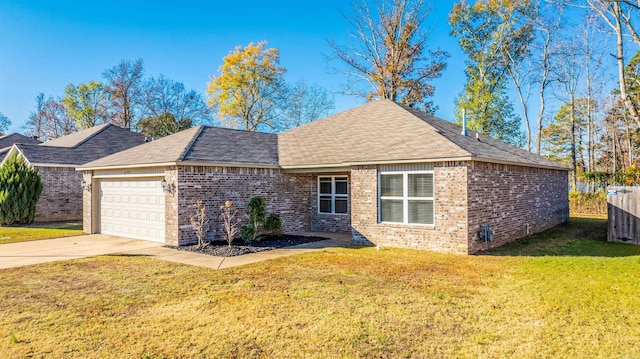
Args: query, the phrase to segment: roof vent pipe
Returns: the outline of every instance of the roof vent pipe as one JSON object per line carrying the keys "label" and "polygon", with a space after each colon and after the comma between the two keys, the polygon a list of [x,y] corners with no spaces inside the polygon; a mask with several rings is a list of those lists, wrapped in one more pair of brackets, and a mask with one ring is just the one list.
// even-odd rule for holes
{"label": "roof vent pipe", "polygon": [[467,128],[466,113],[466,109],[462,109],[462,130],[461,134],[464,136],[468,136]]}

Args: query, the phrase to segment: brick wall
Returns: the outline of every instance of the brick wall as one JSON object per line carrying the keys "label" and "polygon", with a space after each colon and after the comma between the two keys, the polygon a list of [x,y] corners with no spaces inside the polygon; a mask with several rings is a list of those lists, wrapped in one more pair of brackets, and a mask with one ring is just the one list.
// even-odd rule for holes
{"label": "brick wall", "polygon": [[[351,200],[348,201],[348,205],[347,214],[324,214],[318,212],[318,176],[323,176],[323,174],[313,174],[311,200],[311,231],[330,232],[351,232]],[[331,173],[333,174],[325,174],[328,176],[350,176],[346,173],[338,174]],[[348,183],[349,187],[351,181],[349,177]],[[347,192],[350,193],[350,188]]]}
{"label": "brick wall", "polygon": [[43,185],[43,189],[37,204],[36,209],[35,221],[40,222],[78,220],[82,219],[82,191],[81,187],[82,173],[78,172],[73,168],[51,167],[38,167],[39,172]]}
{"label": "brick wall", "polygon": [[469,194],[469,252],[474,253],[484,249],[484,242],[479,241],[478,235],[480,224],[488,223],[494,232],[494,241],[489,243],[489,249],[552,227],[567,220],[569,215],[568,194],[568,172],[564,171],[477,162],[472,162],[468,170]]}
{"label": "brick wall", "polygon": [[[189,215],[192,211],[194,203],[202,198],[205,202],[211,223],[212,230],[209,234],[208,239],[220,239],[221,230],[220,213],[219,207],[227,200],[231,200],[238,211],[239,216],[245,221],[247,217],[246,212],[246,206],[252,196],[264,196],[267,203],[267,212],[274,212],[281,215],[285,232],[301,231],[310,229],[311,214],[311,201],[314,176],[307,174],[285,174],[276,169],[216,167],[181,166],[177,170],[178,239],[179,244],[194,243],[196,239],[189,221]],[[167,231],[167,243],[172,240]]]}
{"label": "brick wall", "polygon": [[[165,243],[171,245],[178,245],[178,238],[180,232],[179,217],[180,209],[179,211],[178,189],[174,188],[171,192],[165,194]],[[173,166],[171,167],[167,167],[164,172],[164,179],[170,184],[178,184],[178,171],[177,167]]]}
{"label": "brick wall", "polygon": [[[92,200],[93,194],[97,192],[97,189],[92,187],[91,191],[82,190],[82,210],[83,232],[89,234],[93,233],[92,228],[93,223],[92,220]],[[92,171],[85,171],[82,173],[82,177],[86,183],[92,184]]]}
{"label": "brick wall", "polygon": [[467,197],[467,164],[463,162],[443,162],[434,165],[434,187],[435,191],[434,226],[422,226],[398,224],[378,223],[378,166],[356,166],[351,169],[351,218],[354,243],[430,250],[448,253],[468,253],[468,237],[466,205]]}
{"label": "brick wall", "polygon": [[414,226],[410,225],[378,223],[378,166],[362,166],[353,168],[351,174],[351,194],[353,237],[355,243],[421,249],[450,253],[473,253],[483,250],[484,242],[479,240],[480,224],[489,223],[494,233],[494,241],[488,244],[491,248],[552,227],[568,219],[568,197],[567,172],[563,171],[475,162],[446,162],[434,164],[435,205],[434,226]]}

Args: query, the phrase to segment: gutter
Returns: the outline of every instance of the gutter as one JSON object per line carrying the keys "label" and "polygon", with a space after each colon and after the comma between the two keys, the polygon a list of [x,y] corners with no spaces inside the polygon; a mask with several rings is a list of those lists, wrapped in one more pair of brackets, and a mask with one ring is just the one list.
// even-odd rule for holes
{"label": "gutter", "polygon": [[[175,166],[229,167],[248,168],[281,169],[287,172],[297,173],[312,172],[341,172],[350,171],[352,166],[373,165],[398,164],[447,162],[462,161],[466,162],[471,161],[509,165],[524,167],[570,171],[570,168],[562,166],[554,166],[539,164],[532,164],[491,158],[471,156],[459,156],[457,157],[449,157],[426,159],[417,159],[374,161],[355,161],[333,164],[309,165],[283,165],[246,163],[236,162],[183,161],[179,161],[159,163],[141,164],[88,167],[76,167],[76,171],[141,168]],[[36,164],[43,167],[46,165]]]}
{"label": "gutter", "polygon": [[117,165],[90,167],[77,167],[76,171],[99,170],[119,169],[142,168],[157,167],[180,166],[191,166],[214,167],[230,167],[253,168],[282,169],[280,166],[271,164],[253,164],[249,163],[227,162],[190,161],[176,161],[174,162],[153,163],[147,164]]}

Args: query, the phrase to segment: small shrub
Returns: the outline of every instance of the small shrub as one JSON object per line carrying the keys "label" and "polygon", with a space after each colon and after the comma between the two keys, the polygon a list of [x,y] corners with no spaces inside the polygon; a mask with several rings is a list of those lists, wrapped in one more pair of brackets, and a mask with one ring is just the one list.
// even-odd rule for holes
{"label": "small shrub", "polygon": [[241,240],[246,243],[250,243],[257,237],[255,234],[255,230],[253,226],[251,225],[243,225],[241,229]]}
{"label": "small shrub", "polygon": [[42,190],[42,183],[37,169],[27,164],[22,157],[18,155],[13,155],[7,159],[0,169],[0,225],[9,224],[29,224],[33,222],[35,216],[36,206]]}
{"label": "small shrub", "polygon": [[194,229],[198,242],[197,248],[201,249],[202,248],[209,244],[205,241],[206,235],[210,228],[209,225],[209,219],[206,213],[206,207],[202,200],[198,200],[194,205],[194,212],[189,217],[191,223]]}
{"label": "small shrub", "polygon": [[225,204],[220,207],[222,211],[221,215],[223,234],[222,232],[222,236],[228,243],[229,247],[231,247],[233,241],[236,237],[238,233],[238,227],[240,223],[240,219],[236,218],[237,214],[237,209],[233,208],[233,201],[226,201]]}
{"label": "small shrub", "polygon": [[247,205],[247,209],[249,217],[249,223],[242,227],[242,232],[241,236],[243,241],[248,242],[255,241],[262,233],[262,226],[264,222],[266,215],[266,201],[264,197],[256,196],[251,198],[249,204]]}
{"label": "small shrub", "polygon": [[280,215],[276,213],[272,213],[268,215],[266,219],[263,227],[265,231],[275,236],[281,236],[282,234],[282,220]]}

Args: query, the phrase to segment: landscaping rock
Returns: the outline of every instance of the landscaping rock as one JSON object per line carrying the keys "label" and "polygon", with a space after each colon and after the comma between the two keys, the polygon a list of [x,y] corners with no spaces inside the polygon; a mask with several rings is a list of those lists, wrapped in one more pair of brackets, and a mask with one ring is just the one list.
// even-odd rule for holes
{"label": "landscaping rock", "polygon": [[233,243],[230,248],[227,242],[219,241],[210,242],[204,247],[199,249],[196,245],[178,246],[165,246],[165,247],[178,250],[195,252],[214,256],[229,257],[265,251],[319,241],[328,239],[329,238],[286,235],[278,236],[263,236],[260,240],[249,243],[245,243],[240,241]]}

